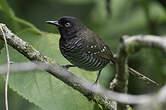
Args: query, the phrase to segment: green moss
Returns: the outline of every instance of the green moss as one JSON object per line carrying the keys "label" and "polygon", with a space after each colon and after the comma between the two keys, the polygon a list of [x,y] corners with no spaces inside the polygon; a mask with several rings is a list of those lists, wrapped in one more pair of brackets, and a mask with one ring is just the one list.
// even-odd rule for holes
{"label": "green moss", "polygon": [[138,42],[133,42],[129,43],[126,47],[126,52],[129,54],[133,54],[137,52],[141,49],[140,44],[139,46]]}
{"label": "green moss", "polygon": [[96,102],[97,103],[103,107],[105,107],[102,109],[107,110],[107,109],[110,110],[114,110],[115,106],[116,107],[114,102],[112,102],[114,101],[110,99],[104,100],[106,99],[99,97],[101,96],[96,95],[95,94],[94,99]]}
{"label": "green moss", "polygon": [[129,105],[127,105],[127,110],[133,110],[131,106]]}

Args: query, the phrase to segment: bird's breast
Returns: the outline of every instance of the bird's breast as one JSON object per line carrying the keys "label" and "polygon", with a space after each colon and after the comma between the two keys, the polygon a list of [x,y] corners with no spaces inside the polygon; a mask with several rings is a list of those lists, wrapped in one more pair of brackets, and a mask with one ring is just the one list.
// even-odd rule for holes
{"label": "bird's breast", "polygon": [[60,50],[62,54],[68,61],[74,65],[79,67],[80,68],[91,71],[94,71],[99,70],[106,66],[106,64],[109,62],[105,60],[97,57],[93,54],[89,54],[86,49],[87,45],[85,41],[82,39],[77,38],[66,42],[61,39],[60,40],[60,45],[59,43]]}

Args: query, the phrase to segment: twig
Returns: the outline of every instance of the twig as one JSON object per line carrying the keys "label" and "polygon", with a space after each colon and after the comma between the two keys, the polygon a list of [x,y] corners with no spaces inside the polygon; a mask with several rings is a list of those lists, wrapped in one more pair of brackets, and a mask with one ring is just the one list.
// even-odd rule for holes
{"label": "twig", "polygon": [[125,38],[126,49],[127,53],[131,53],[139,51],[137,50],[144,47],[154,48],[157,48],[164,52],[166,55],[166,38],[164,37],[159,36],[147,35],[136,35],[134,36],[129,36],[131,37],[127,36],[124,36]]}
{"label": "twig", "polygon": [[[142,74],[141,74],[132,68],[128,67],[129,74],[130,72],[132,75],[137,77],[147,82],[147,83],[151,83],[155,85],[159,86],[159,83],[158,83],[147,77]],[[134,75],[133,73],[134,70]]]}
{"label": "twig", "polygon": [[114,89],[119,92],[126,93],[127,91],[128,82],[128,78],[129,74],[128,73],[127,58],[127,54],[125,50],[125,45],[123,40],[121,42],[118,54],[117,65],[117,75],[116,77],[118,82],[117,83],[117,84]]}
{"label": "twig", "polygon": [[8,110],[8,84],[10,69],[10,60],[8,46],[7,41],[5,35],[5,34],[1,26],[0,25],[0,29],[2,33],[2,35],[4,40],[6,53],[7,59],[8,68],[7,71],[5,85],[5,106],[6,110]]}
{"label": "twig", "polygon": [[[127,56],[127,54],[125,50],[125,47],[124,40],[122,37],[120,47],[119,49],[117,61],[117,66],[116,64],[117,69],[115,70],[117,70],[116,79],[116,84],[114,88],[115,91],[123,93],[127,93],[128,89],[128,79],[129,75],[128,70],[127,59],[128,61]],[[118,103],[118,110],[126,110],[127,108],[128,107],[124,104]]]}
{"label": "twig", "polygon": [[[10,66],[10,72],[15,72],[26,71],[41,70],[46,70],[46,68],[48,68],[43,66],[42,68],[38,66],[34,63],[30,62],[25,62],[21,63],[15,63],[11,65]],[[8,68],[6,64],[2,65],[0,65],[0,75],[6,73],[7,72],[7,68]]]}

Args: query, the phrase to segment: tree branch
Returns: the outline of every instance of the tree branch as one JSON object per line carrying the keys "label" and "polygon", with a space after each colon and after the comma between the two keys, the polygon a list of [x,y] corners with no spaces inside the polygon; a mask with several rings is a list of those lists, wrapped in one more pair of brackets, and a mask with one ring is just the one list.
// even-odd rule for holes
{"label": "tree branch", "polygon": [[[127,62],[127,54],[135,52],[139,51],[137,50],[143,47],[158,48],[164,51],[165,53],[166,47],[166,38],[156,37],[158,36],[145,35],[147,36],[133,36],[129,38],[128,36],[122,36],[120,46],[117,58],[117,72],[116,76],[110,86],[114,86],[113,89],[118,92],[120,92],[127,93],[128,81],[128,76],[129,76],[128,72],[128,68],[129,68],[129,72],[132,68],[128,67]],[[118,110],[123,110],[127,109],[126,105],[118,103]],[[151,81],[153,82],[152,79]]]}
{"label": "tree branch", "polygon": [[160,49],[162,51],[166,54],[166,38],[164,37],[149,35],[135,35],[137,36],[132,36],[128,37],[130,36],[125,36],[125,40],[124,40],[126,47],[127,54],[128,53],[132,53],[136,52],[141,48],[145,47],[154,48]]}
{"label": "tree branch", "polygon": [[[127,54],[125,50],[125,45],[124,40],[125,39],[121,38],[121,42],[118,54],[117,63],[116,68],[117,66],[117,74],[115,80],[116,78],[116,84],[114,88],[115,91],[123,93],[127,93],[128,89],[128,79],[129,75],[128,70],[127,59],[128,61],[127,56]],[[118,110],[127,110],[127,106],[124,104],[118,103],[118,107],[117,105]]]}
{"label": "tree branch", "polygon": [[[79,78],[70,72],[69,72],[62,68],[58,66],[54,66],[54,65],[48,63],[48,64],[43,63],[39,62],[36,62],[37,64],[30,62],[26,62],[24,63],[15,63],[11,65],[10,71],[13,72],[27,71],[36,70],[49,70],[55,74],[60,75],[59,77],[65,77],[63,78],[70,81],[66,81],[69,82],[74,83],[74,84],[70,86],[76,86],[76,90],[77,90],[84,95],[82,91],[85,90],[85,92],[87,92],[95,95],[96,93],[96,98],[102,99],[99,97],[103,97],[103,98],[108,104],[111,103],[111,99],[122,103],[131,104],[143,104],[149,102],[151,98],[149,97],[152,95],[132,95],[120,93],[115,92],[108,90],[105,89],[99,86],[92,86],[92,83],[90,83],[87,81]],[[2,74],[6,72],[7,70],[7,66],[6,64],[4,65],[0,65],[0,74]],[[84,90],[79,90],[77,86],[81,86],[83,89]],[[90,98],[91,98],[93,99],[94,98],[90,96]],[[87,95],[86,97],[88,97]]]}
{"label": "tree branch", "polygon": [[[164,104],[162,103],[166,101],[166,85],[162,88],[161,88],[159,92],[156,93],[158,94],[148,95],[130,95],[117,93],[110,91],[102,89],[104,88],[99,87],[95,87],[92,89],[91,87],[91,91],[93,91],[101,95],[102,93],[102,97],[104,94],[106,98],[107,96],[107,99],[111,98],[112,99],[123,103],[132,104],[141,104],[141,106],[138,106],[136,110],[153,110],[157,105],[157,108],[159,104]],[[36,70],[44,70],[49,68],[49,65],[38,62],[38,65],[35,64],[30,62],[27,62],[23,63],[15,63],[11,65],[10,71],[13,72],[27,71]],[[3,74],[7,72],[7,66],[6,64],[4,65],[0,65],[0,74]],[[91,85],[90,82],[89,84]]]}
{"label": "tree branch", "polygon": [[124,39],[122,38],[118,54],[117,63],[117,67],[116,71],[117,69],[117,74],[116,78],[117,80],[117,84],[114,89],[116,91],[124,93],[127,93],[128,79],[129,74],[128,73],[127,57],[127,52],[126,54],[125,48]]}
{"label": "tree branch", "polygon": [[[164,37],[149,35],[136,35],[138,36],[134,36],[128,37],[130,36],[124,36],[125,40],[124,38],[125,47],[126,51],[128,54],[136,52],[142,48],[147,47],[152,48],[156,48],[162,51],[166,54],[166,38]],[[165,100],[166,102],[166,84],[159,92],[152,97],[151,101],[147,103],[137,107],[138,110],[152,110],[157,108],[155,107],[158,107],[161,103],[162,105]]]}

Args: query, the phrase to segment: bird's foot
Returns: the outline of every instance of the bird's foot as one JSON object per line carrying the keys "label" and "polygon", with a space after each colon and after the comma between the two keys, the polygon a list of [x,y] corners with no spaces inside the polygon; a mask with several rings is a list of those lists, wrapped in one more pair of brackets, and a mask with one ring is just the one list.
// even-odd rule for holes
{"label": "bird's foot", "polygon": [[71,67],[76,67],[73,65],[62,65],[61,67],[67,70]]}
{"label": "bird's foot", "polygon": [[97,79],[91,86],[91,90],[93,90],[96,86],[97,88]]}

